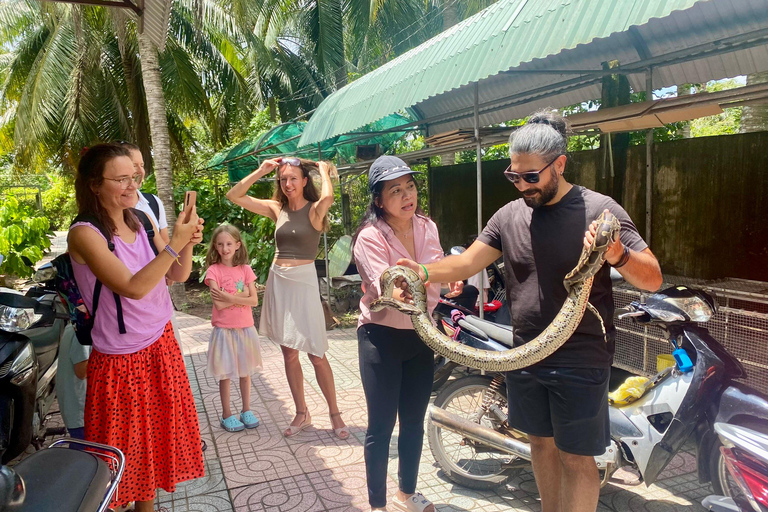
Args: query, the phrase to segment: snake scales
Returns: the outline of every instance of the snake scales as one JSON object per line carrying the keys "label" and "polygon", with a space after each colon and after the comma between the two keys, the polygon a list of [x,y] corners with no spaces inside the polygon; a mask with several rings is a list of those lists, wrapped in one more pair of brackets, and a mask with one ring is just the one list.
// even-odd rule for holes
{"label": "snake scales", "polygon": [[[380,277],[381,297],[371,303],[370,310],[377,311],[389,307],[410,315],[414,328],[424,343],[437,353],[461,365],[489,371],[502,372],[527,367],[540,361],[554,352],[572,336],[588,307],[595,315],[598,311],[588,302],[593,280],[605,260],[604,254],[611,242],[617,240],[620,228],[618,218],[604,211],[599,218],[595,239],[589,248],[585,247],[575,268],[567,274],[563,282],[568,294],[564,304],[549,326],[539,335],[529,342],[511,349],[499,352],[478,349],[457,342],[441,333],[433,324],[427,313],[427,299],[426,288],[416,272],[409,268],[401,266],[389,267]],[[404,278],[413,297],[413,305],[391,298],[395,280],[400,277]]]}

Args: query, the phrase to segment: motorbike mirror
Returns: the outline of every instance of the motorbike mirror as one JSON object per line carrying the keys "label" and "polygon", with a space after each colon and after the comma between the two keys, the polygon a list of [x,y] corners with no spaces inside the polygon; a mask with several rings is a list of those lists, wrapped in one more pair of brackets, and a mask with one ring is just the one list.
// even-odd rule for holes
{"label": "motorbike mirror", "polygon": [[452,255],[458,255],[463,253],[466,249],[462,246],[453,246],[448,252]]}
{"label": "motorbike mirror", "polygon": [[35,273],[32,278],[34,282],[39,283],[44,283],[53,279],[57,276],[57,269],[50,262],[41,266]]}
{"label": "motorbike mirror", "polygon": [[27,257],[25,256],[21,256],[21,258],[24,264],[30,267],[34,267],[34,263]]}

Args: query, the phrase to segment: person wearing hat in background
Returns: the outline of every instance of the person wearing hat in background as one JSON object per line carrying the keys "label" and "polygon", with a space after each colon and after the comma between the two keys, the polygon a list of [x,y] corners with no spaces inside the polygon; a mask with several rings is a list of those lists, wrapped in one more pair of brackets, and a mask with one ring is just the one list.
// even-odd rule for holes
{"label": "person wearing hat in background", "polygon": [[[369,498],[372,509],[385,509],[387,502],[386,487],[390,440],[398,415],[400,423],[398,442],[399,470],[399,490],[391,501],[397,509],[412,512],[432,512],[434,507],[416,488],[424,431],[424,419],[432,388],[434,354],[417,335],[408,316],[388,308],[378,312],[370,311],[369,306],[381,293],[379,278],[383,272],[403,257],[422,263],[434,262],[443,257],[437,227],[419,208],[417,186],[411,169],[399,158],[386,155],[378,158],[370,167],[368,182],[371,198],[366,212],[354,238],[354,258],[361,277],[364,295],[361,300],[357,334],[359,345],[359,365],[367,403],[368,421],[364,450]],[[437,305],[440,288],[438,284],[428,287],[428,307],[430,311]]]}

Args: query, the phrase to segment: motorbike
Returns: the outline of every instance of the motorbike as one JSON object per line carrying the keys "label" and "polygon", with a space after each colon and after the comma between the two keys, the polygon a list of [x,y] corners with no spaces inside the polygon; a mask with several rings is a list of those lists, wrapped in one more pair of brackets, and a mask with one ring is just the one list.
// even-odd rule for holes
{"label": "motorbike", "polygon": [[702,502],[703,507],[716,512],[768,512],[768,435],[745,427],[723,423],[715,423],[715,430],[723,445],[721,451],[725,462],[739,492],[735,493],[730,497],[714,495],[707,496]]}
{"label": "motorbike", "polygon": [[[741,363],[716,341],[702,325],[713,316],[717,307],[715,300],[705,292],[677,285],[651,295],[643,302],[636,301],[616,312],[619,318],[629,318],[641,325],[655,325],[663,330],[672,348],[676,363],[674,367],[666,368],[644,384],[642,394],[630,403],[613,403],[609,406],[611,441],[603,454],[595,457],[603,486],[618,468],[633,467],[647,485],[651,485],[687,440],[693,436],[696,441],[698,474],[701,483],[712,482],[716,494],[730,495],[726,465],[714,427],[717,422],[743,425],[768,433],[768,398],[736,380],[745,374]],[[429,411],[428,439],[432,453],[445,475],[454,482],[474,489],[487,489],[502,484],[516,472],[530,463],[530,446],[525,434],[508,425],[507,392],[503,374],[473,375],[453,381],[439,392]],[[512,346],[512,335],[498,330],[501,326],[475,318],[471,322],[488,339],[507,348]],[[611,390],[631,374],[612,367]]]}
{"label": "motorbike", "polygon": [[0,510],[11,512],[34,512],[55,510],[61,512],[106,512],[125,468],[125,457],[119,449],[102,444],[69,438],[56,441],[48,448],[36,452],[12,467],[0,466]]}
{"label": "motorbike", "polygon": [[6,463],[22,453],[31,443],[40,448],[46,432],[46,419],[55,397],[55,379],[58,366],[58,353],[60,341],[66,334],[65,329],[70,329],[68,310],[60,300],[53,287],[55,269],[48,263],[37,271],[34,278],[35,284],[25,294],[6,288],[0,289],[0,462]]}

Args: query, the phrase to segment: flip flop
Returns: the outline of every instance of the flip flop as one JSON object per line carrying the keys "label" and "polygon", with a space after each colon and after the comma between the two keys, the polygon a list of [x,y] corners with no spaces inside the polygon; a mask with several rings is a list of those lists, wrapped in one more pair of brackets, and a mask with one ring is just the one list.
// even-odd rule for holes
{"label": "flip flop", "polygon": [[297,411],[296,414],[297,416],[302,415],[304,416],[304,421],[298,425],[290,425],[283,433],[285,437],[290,437],[298,434],[304,430],[312,425],[311,420],[308,416],[307,411]]}

